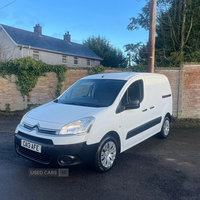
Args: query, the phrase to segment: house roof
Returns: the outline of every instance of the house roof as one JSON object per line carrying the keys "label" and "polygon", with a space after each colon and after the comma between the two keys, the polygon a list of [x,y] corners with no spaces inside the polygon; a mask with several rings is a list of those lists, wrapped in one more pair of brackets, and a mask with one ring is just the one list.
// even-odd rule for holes
{"label": "house roof", "polygon": [[99,60],[103,60],[99,57],[88,47],[87,46],[72,42],[69,42],[65,40],[55,38],[48,36],[43,35],[39,35],[33,32],[28,31],[12,27],[5,25],[0,24],[11,38],[12,38],[13,41],[19,45],[22,45],[29,46],[46,50],[73,55],[95,59]]}

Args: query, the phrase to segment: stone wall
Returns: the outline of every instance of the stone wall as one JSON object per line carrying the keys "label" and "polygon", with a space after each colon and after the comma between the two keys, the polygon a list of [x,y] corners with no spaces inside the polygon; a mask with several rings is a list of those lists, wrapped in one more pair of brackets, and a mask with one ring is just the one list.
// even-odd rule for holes
{"label": "stone wall", "polygon": [[180,75],[180,80],[179,99],[179,103],[178,107],[179,113],[178,117],[181,118],[200,118],[200,64],[195,64],[187,63],[181,66]]}
{"label": "stone wall", "polygon": [[[180,69],[167,69],[161,68],[155,71],[157,73],[163,74],[167,76],[169,80],[172,89],[173,101],[173,116],[180,118],[200,118],[200,64],[186,64],[188,63],[182,65]],[[30,97],[28,100],[27,97],[24,100],[15,83],[14,82],[18,79],[13,74],[10,81],[0,76],[0,110],[4,110],[9,109],[12,111],[25,109],[29,106],[36,104],[43,104],[52,100],[55,99],[55,93],[57,85],[57,78],[55,73],[51,72],[46,74],[48,75],[40,77],[35,88],[30,92]],[[66,74],[66,81],[63,83],[62,92],[66,90],[70,86],[75,83],[79,79],[88,75],[88,71],[86,69],[80,70],[69,69]],[[122,72],[122,69],[109,69],[104,72],[107,73]]]}
{"label": "stone wall", "polygon": [[165,69],[156,70],[156,74],[157,73],[165,74],[168,78],[172,89],[173,101],[173,116],[180,118],[200,118],[200,63],[186,63],[182,64],[180,69],[167,70]]}

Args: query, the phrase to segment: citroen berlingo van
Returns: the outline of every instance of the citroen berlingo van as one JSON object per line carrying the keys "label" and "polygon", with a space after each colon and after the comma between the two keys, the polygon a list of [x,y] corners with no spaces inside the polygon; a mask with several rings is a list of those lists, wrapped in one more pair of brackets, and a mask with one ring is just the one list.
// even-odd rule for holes
{"label": "citroen berlingo van", "polygon": [[52,164],[64,167],[69,167],[77,165],[93,165],[96,170],[100,172],[105,172],[111,169],[114,164],[118,154],[132,147],[156,134],[163,138],[167,138],[170,130],[170,122],[172,114],[172,95],[170,85],[166,76],[158,74],[140,73],[113,73],[109,74],[100,74],[85,77],[78,81],[69,88],[59,97],[53,101],[36,108],[28,112],[22,119],[15,132],[15,147],[18,154],[33,161],[47,165]]}

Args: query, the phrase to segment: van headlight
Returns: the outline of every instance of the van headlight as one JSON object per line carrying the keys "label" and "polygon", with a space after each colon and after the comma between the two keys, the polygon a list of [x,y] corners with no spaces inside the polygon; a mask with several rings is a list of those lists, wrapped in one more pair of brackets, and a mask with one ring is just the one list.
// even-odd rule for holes
{"label": "van headlight", "polygon": [[85,117],[87,118],[83,118],[79,120],[72,122],[62,127],[62,128],[58,134],[60,135],[64,135],[73,134],[79,135],[87,133],[89,133],[92,126],[94,122],[95,118],[93,117]]}

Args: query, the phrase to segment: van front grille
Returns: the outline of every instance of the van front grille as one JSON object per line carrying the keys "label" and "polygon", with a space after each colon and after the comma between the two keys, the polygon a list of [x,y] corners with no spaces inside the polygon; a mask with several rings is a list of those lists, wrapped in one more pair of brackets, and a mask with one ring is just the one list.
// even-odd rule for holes
{"label": "van front grille", "polygon": [[35,126],[25,123],[23,123],[23,127],[28,130],[31,131],[35,129],[38,133],[48,134],[52,135],[56,135],[59,130],[55,130],[42,128],[38,125],[40,124],[34,125]]}
{"label": "van front grille", "polygon": [[18,149],[17,149],[20,154],[28,158],[44,164],[49,164],[51,160],[51,156],[49,155],[44,154],[36,152],[33,151],[20,146],[18,146]]}

